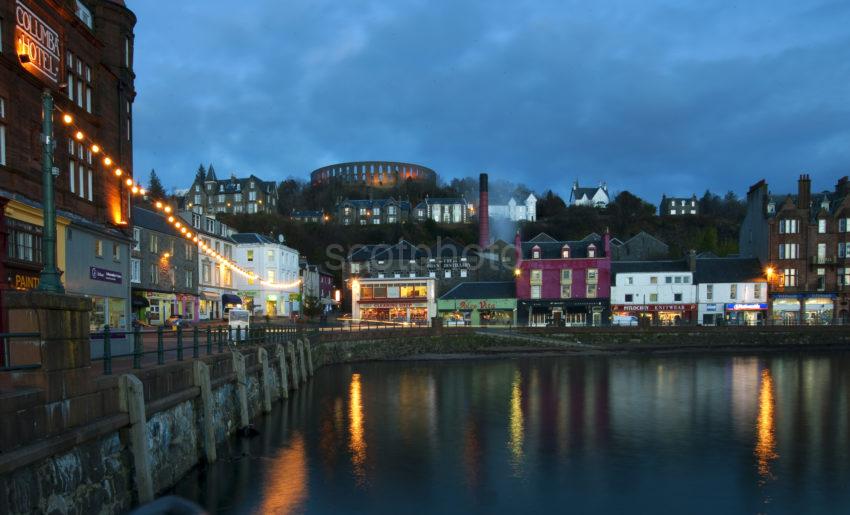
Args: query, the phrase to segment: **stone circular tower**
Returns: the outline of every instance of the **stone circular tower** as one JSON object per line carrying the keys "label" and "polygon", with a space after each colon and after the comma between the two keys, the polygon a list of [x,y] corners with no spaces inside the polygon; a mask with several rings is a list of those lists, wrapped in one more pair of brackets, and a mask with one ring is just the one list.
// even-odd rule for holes
{"label": "stone circular tower", "polygon": [[322,167],[311,172],[311,181],[313,185],[325,184],[334,181],[339,181],[346,184],[357,185],[368,185],[374,187],[392,187],[407,180],[419,182],[436,182],[437,175],[434,170],[420,165],[409,163],[385,161],[362,161],[335,164]]}

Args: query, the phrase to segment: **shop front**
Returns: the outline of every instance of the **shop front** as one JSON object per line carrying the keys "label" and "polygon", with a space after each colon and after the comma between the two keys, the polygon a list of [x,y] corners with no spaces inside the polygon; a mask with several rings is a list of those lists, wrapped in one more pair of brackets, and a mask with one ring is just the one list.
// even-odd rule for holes
{"label": "shop front", "polygon": [[221,296],[221,300],[223,308],[223,313],[227,313],[230,309],[243,307],[243,301],[241,297],[233,293],[223,293]]}
{"label": "shop front", "polygon": [[762,325],[767,317],[767,313],[768,307],[767,303],[727,303],[725,306],[725,322],[731,325]]}
{"label": "shop front", "polygon": [[199,320],[216,320],[221,318],[221,298],[219,293],[205,290],[200,292],[199,297]]}
{"label": "shop front", "polygon": [[601,326],[610,316],[609,299],[603,299],[575,299],[553,300],[523,300],[518,302],[518,311],[519,323],[533,327],[554,326],[578,327],[583,326]]}
{"label": "shop front", "polygon": [[806,324],[813,325],[821,325],[833,323],[835,310],[835,304],[836,294],[813,294],[804,298],[804,319]]}
{"label": "shop front", "polygon": [[835,307],[837,295],[829,293],[816,293],[804,294],[773,294],[771,301],[770,320],[776,324],[806,324],[811,325],[832,324],[835,319]]}
{"label": "shop front", "polygon": [[177,312],[184,320],[193,321],[198,320],[198,297],[188,294],[176,293],[176,302]]}
{"label": "shop front", "polygon": [[378,321],[390,323],[426,323],[437,314],[437,307],[434,298],[434,290],[435,280],[430,279],[397,279],[393,280],[383,279],[361,279],[353,283],[353,318],[366,321]]}
{"label": "shop front", "polygon": [[771,294],[771,300],[770,319],[773,324],[783,324],[792,325],[800,323],[801,317],[801,305],[802,295],[796,294]]}
{"label": "shop front", "polygon": [[626,305],[611,305],[611,311],[614,316],[636,316],[640,319],[644,319],[654,325],[677,325],[685,323],[691,323],[696,320],[697,312],[697,304],[628,304]]}
{"label": "shop front", "polygon": [[179,309],[176,295],[171,293],[144,291],[144,295],[148,302],[149,306],[142,314],[141,321],[149,325],[163,325],[173,314],[179,314]]}
{"label": "shop front", "polygon": [[438,300],[438,312],[446,326],[511,326],[516,324],[517,302],[515,298],[497,299],[442,299]]}

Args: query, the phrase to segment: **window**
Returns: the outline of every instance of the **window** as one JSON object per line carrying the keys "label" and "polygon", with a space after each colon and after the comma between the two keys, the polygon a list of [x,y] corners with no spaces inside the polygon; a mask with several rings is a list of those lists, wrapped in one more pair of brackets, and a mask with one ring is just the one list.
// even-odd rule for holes
{"label": "window", "polygon": [[625,302],[629,303],[633,302],[634,296],[633,294],[625,294]]}
{"label": "window", "polygon": [[596,284],[598,281],[598,270],[594,268],[590,269],[588,269],[586,273],[587,283],[591,283]]}
{"label": "window", "polygon": [[461,269],[460,272],[460,277],[462,278],[466,278],[467,276],[467,270],[465,269]]}
{"label": "window", "polygon": [[658,294],[656,293],[652,293],[649,295],[650,301],[651,302],[658,302]]}
{"label": "window", "polygon": [[572,270],[570,269],[562,269],[561,272],[561,283],[564,284],[570,284],[572,281]]}
{"label": "window", "polygon": [[708,300],[712,300],[713,298],[713,286],[712,284],[708,284],[707,286],[706,284],[706,299]]}
{"label": "window", "polygon": [[202,281],[205,283],[210,283],[211,267],[210,263],[208,262],[207,262],[202,265]]}
{"label": "window", "polygon": [[737,284],[731,284],[730,287],[730,299],[735,300],[737,299]]}
{"label": "window", "polygon": [[673,277],[671,276],[666,276],[665,279],[665,283],[668,284],[672,284],[673,282]]}
{"label": "window", "polygon": [[120,261],[120,248],[119,244],[113,242],[112,247],[112,257],[114,261]]}
{"label": "window", "polygon": [[272,282],[272,284],[275,280],[275,270],[268,269],[266,274],[266,278],[268,282]]}
{"label": "window", "polygon": [[839,232],[850,232],[850,218],[842,218],[840,219],[839,220]]}
{"label": "window", "polygon": [[221,194],[217,195],[217,201],[220,205],[221,204],[225,202],[225,196],[224,194]]}
{"label": "window", "polygon": [[570,256],[570,249],[568,245],[564,245],[561,251],[561,255],[563,259],[568,259]]}
{"label": "window", "polygon": [[247,261],[249,262],[253,262],[254,258],[254,251],[252,250],[247,250]]}
{"label": "window", "polygon": [[251,201],[256,201],[257,199],[257,192],[255,191],[249,191],[248,196],[248,200]]}
{"label": "window", "polygon": [[532,248],[532,259],[540,259],[541,254],[540,252],[540,248],[536,246]]}
{"label": "window", "polygon": [[650,284],[658,284],[658,277],[654,276],[650,277]]}
{"label": "window", "polygon": [[792,234],[798,232],[798,220],[794,219],[783,219],[779,221],[779,234]]}
{"label": "window", "polygon": [[850,242],[839,242],[837,247],[838,257],[843,258],[850,257]]}
{"label": "window", "polygon": [[138,227],[134,227],[133,230],[133,239],[134,241],[133,250],[138,251],[140,250],[141,234],[141,229]]}
{"label": "window", "polygon": [[152,253],[157,253],[158,251],[158,236],[155,234],[150,234],[149,237],[149,251]]}
{"label": "window", "polygon": [[837,270],[838,276],[838,284],[842,286],[846,286],[850,285],[850,268],[840,268]]}
{"label": "window", "polygon": [[103,241],[99,239],[95,239],[95,253],[96,257],[103,257]]}
{"label": "window", "polygon": [[682,282],[686,284],[689,284],[690,282],[690,276],[683,276],[682,278]]}
{"label": "window", "polygon": [[592,244],[588,247],[588,256],[589,258],[593,258],[596,257],[596,246]]}
{"label": "window", "polygon": [[799,256],[799,244],[793,243],[786,243],[784,244],[779,244],[779,259],[797,259]]}
{"label": "window", "polygon": [[149,270],[149,282],[152,284],[158,284],[158,274],[157,265],[155,264],[151,264]]}
{"label": "window", "polygon": [[681,276],[677,276],[674,278],[674,282],[677,284],[681,284],[682,282],[682,278]]}
{"label": "window", "polygon": [[634,284],[634,278],[630,276],[627,279],[628,284],[630,285]]}
{"label": "window", "polygon": [[131,282],[136,283],[140,283],[141,279],[140,275],[141,273],[140,269],[141,261],[135,258],[131,258]]}
{"label": "window", "polygon": [[822,234],[826,233],[826,229],[827,223],[826,219],[819,219],[818,222],[818,233]]}
{"label": "window", "polygon": [[266,260],[270,262],[274,262],[275,257],[275,253],[274,250],[267,250],[266,253]]}
{"label": "window", "polygon": [[597,293],[597,284],[593,283],[591,284],[587,284],[586,295],[589,298],[595,298]]}
{"label": "window", "polygon": [[6,127],[5,123],[6,119],[5,110],[5,99],[0,96],[0,166],[6,166]]}
{"label": "window", "polygon": [[33,263],[42,263],[42,227],[20,221],[7,217],[5,221],[7,236],[7,255],[9,259]]}
{"label": "window", "polygon": [[784,269],[783,278],[784,286],[789,287],[793,287],[797,285],[797,269]]}
{"label": "window", "polygon": [[540,299],[541,297],[541,285],[531,285],[530,295],[532,299]]}
{"label": "window", "polygon": [[124,44],[124,63],[125,67],[130,68],[131,66],[131,41],[129,36],[126,36]]}
{"label": "window", "polygon": [[76,15],[89,29],[93,29],[93,20],[92,15],[89,9],[78,0],[76,2]]}
{"label": "window", "polygon": [[92,112],[92,71],[91,67],[83,62],[79,57],[75,56],[70,52],[67,52],[66,57],[67,81],[67,91],[68,97],[72,102],[76,100],[76,105],[90,113]]}
{"label": "window", "polygon": [[191,270],[185,272],[185,287],[190,289],[193,285],[193,275]]}
{"label": "window", "polygon": [[759,283],[755,283],[754,286],[754,299],[756,300],[760,300],[761,298],[761,284]]}
{"label": "window", "polygon": [[190,243],[185,243],[185,248],[184,246],[185,253],[185,257],[187,260],[191,260],[192,258],[193,251],[193,247]]}
{"label": "window", "polygon": [[542,284],[542,270],[536,269],[534,269],[530,271],[530,283],[534,285],[538,285]]}
{"label": "window", "polygon": [[72,193],[76,193],[79,197],[90,200],[93,200],[92,181],[93,171],[91,167],[93,162],[91,150],[69,138],[68,152],[69,154],[69,189]]}

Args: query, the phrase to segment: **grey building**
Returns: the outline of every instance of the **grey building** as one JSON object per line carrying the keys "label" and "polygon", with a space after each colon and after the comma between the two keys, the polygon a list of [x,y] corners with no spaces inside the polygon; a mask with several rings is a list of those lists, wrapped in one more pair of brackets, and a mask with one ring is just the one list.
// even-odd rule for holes
{"label": "grey building", "polygon": [[121,232],[93,224],[74,215],[70,215],[71,222],[66,228],[66,268],[64,276],[66,291],[71,294],[82,295],[92,299],[92,310],[90,320],[90,330],[94,333],[102,331],[107,324],[118,339],[124,339],[126,331],[131,330],[130,251],[131,240]]}
{"label": "grey building", "polygon": [[227,179],[218,179],[211,165],[205,175],[197,174],[195,180],[183,198],[180,209],[186,209],[201,214],[213,216],[218,213],[276,213],[278,197],[277,186],[274,181],[263,181],[252,174],[243,178],[238,178],[234,175]]}
{"label": "grey building", "polygon": [[669,257],[669,246],[665,243],[657,238],[643,231],[623,242],[616,238],[611,240],[611,246],[612,260],[617,261],[638,261],[664,259]]}
{"label": "grey building", "polygon": [[141,207],[133,207],[133,245],[131,253],[130,272],[133,297],[133,311],[138,320],[155,325],[161,325],[173,315],[178,315],[187,320],[198,320],[199,309],[198,288],[197,245],[176,233],[172,226],[159,214]]}
{"label": "grey building", "polygon": [[392,198],[383,199],[347,199],[337,204],[337,223],[344,225],[373,225],[401,223],[408,221],[410,214],[410,203]]}
{"label": "grey building", "polygon": [[423,222],[428,219],[433,220],[438,223],[449,223],[453,224],[464,223],[469,223],[472,215],[472,206],[464,197],[454,198],[434,198],[426,197],[423,201],[418,204],[413,211],[412,215],[412,219],[417,222]]}
{"label": "grey building", "polygon": [[699,207],[696,195],[689,197],[668,197],[663,194],[659,207],[659,216],[680,216],[695,215],[699,214]]}

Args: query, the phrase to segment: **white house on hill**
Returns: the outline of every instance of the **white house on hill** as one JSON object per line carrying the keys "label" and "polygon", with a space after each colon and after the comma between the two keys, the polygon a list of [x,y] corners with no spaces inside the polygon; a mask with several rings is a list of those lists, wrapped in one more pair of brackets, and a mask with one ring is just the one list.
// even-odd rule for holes
{"label": "white house on hill", "polygon": [[591,206],[599,208],[603,208],[607,206],[610,201],[607,186],[605,182],[601,182],[598,187],[580,187],[578,181],[575,181],[572,187],[570,197],[569,205],[582,206]]}

